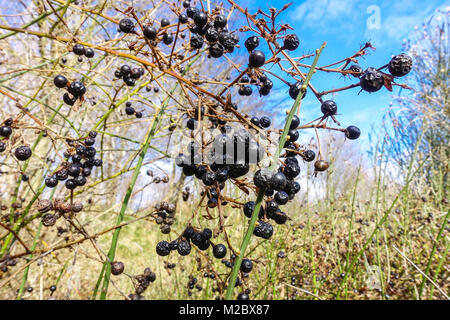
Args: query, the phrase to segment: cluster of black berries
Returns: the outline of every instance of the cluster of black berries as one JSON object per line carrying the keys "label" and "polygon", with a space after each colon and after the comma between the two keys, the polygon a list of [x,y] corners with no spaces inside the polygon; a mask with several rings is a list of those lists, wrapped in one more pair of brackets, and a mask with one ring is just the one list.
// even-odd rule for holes
{"label": "cluster of black berries", "polygon": [[[13,119],[12,118],[8,118],[8,119],[4,121],[2,125],[0,127],[0,136],[2,140],[6,140],[11,136],[12,132]],[[6,149],[6,143],[2,141],[0,141],[0,153],[5,151]]]}
{"label": "cluster of black berries", "polygon": [[[385,77],[386,75],[378,69],[370,67],[363,72],[363,69],[358,65],[355,64],[350,66],[348,70],[350,70],[355,77],[359,77],[362,90],[372,93],[378,91],[382,88],[386,81]],[[387,66],[390,74],[394,77],[402,77],[408,74],[412,69],[413,64],[412,59],[409,55],[403,53],[393,57],[390,61]]]}
{"label": "cluster of black berries", "polygon": [[176,209],[176,205],[174,204],[170,204],[164,201],[164,202],[159,203],[154,207],[157,211],[155,215],[155,221],[160,227],[162,234],[166,234],[170,233],[171,229],[171,225],[175,222],[174,216]]}
{"label": "cluster of black berries", "polygon": [[119,69],[115,71],[115,77],[119,79],[123,79],[124,83],[128,86],[133,86],[136,84],[136,80],[137,80],[144,75],[145,71],[143,68],[137,67],[132,68],[128,65],[122,65]]}
{"label": "cluster of black berries", "polygon": [[64,103],[69,104],[67,105],[73,106],[78,98],[80,101],[86,92],[86,88],[84,84],[82,82],[78,81],[74,81],[70,83],[69,82],[67,78],[62,75],[57,75],[54,79],[54,85],[59,88],[66,88],[68,92],[67,92],[63,95],[63,99]]}
{"label": "cluster of black berries", "polygon": [[67,142],[72,149],[65,153],[66,157],[71,159],[71,161],[65,162],[62,165],[53,175],[45,179],[45,183],[47,187],[53,188],[57,186],[59,181],[66,181],[65,185],[67,189],[72,190],[79,186],[84,186],[87,182],[86,177],[90,176],[94,166],[98,167],[102,166],[102,160],[95,158],[97,150],[92,146],[95,144],[96,132],[90,132],[87,138],[81,141],[76,143],[72,140],[67,140]]}
{"label": "cluster of black berries", "polygon": [[127,103],[126,101],[126,105],[125,112],[126,114],[132,116],[130,115],[135,115],[136,118],[142,118],[143,114],[141,111],[137,111],[132,107],[132,103],[128,101]]}
{"label": "cluster of black berries", "polygon": [[[234,179],[243,176],[249,172],[249,162],[257,163],[263,159],[265,152],[264,148],[254,140],[250,133],[244,129],[238,129],[231,132],[219,134],[215,137],[211,147],[206,153],[205,157],[203,157],[200,146],[195,142],[191,142],[188,147],[188,154],[179,154],[176,158],[176,165],[183,169],[183,173],[187,176],[194,176],[202,181],[205,186],[213,186],[217,182],[222,189],[221,185],[230,178]],[[232,148],[234,152],[229,152]]]}
{"label": "cluster of black berries", "polygon": [[[201,291],[203,289],[201,285],[198,283],[198,279],[197,278],[192,276],[193,275],[189,275],[189,278],[187,286],[189,290],[194,290],[194,286],[198,291]],[[192,293],[189,291],[188,293],[189,297]]]}
{"label": "cluster of black berries", "polygon": [[[47,227],[54,226],[57,220],[63,216],[67,213],[77,213],[83,211],[83,204],[79,202],[72,203],[64,201],[64,199],[56,199],[52,201],[46,199],[38,201],[37,208],[39,213],[43,214],[41,220],[43,225]],[[54,214],[48,213],[50,211],[54,211]]]}
{"label": "cluster of black berries", "polygon": [[189,17],[194,23],[189,27],[192,34],[190,40],[190,47],[194,50],[198,50],[202,48],[206,41],[208,44],[208,52],[210,57],[219,58],[225,53],[232,53],[239,42],[239,37],[234,32],[230,32],[227,28],[227,18],[222,15],[211,15],[193,6],[190,3],[186,2],[182,4],[186,9],[185,13],[179,14],[179,22],[183,24],[189,22]]}
{"label": "cluster of black berries", "polygon": [[75,44],[72,49],[73,53],[79,56],[78,61],[81,62],[82,62],[82,57],[83,55],[89,59],[94,57],[95,53],[95,51],[91,48],[87,47],[89,48],[84,47],[82,44]]}

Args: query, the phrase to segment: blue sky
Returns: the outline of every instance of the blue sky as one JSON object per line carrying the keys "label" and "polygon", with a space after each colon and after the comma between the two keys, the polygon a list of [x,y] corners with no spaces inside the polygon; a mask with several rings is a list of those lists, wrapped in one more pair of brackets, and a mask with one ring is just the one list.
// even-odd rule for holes
{"label": "blue sky", "polygon": [[[350,56],[358,50],[366,41],[370,41],[377,50],[359,61],[364,70],[370,66],[379,67],[385,64],[390,60],[391,56],[402,52],[402,42],[412,34],[415,26],[419,26],[433,13],[436,8],[450,5],[450,1],[434,0],[420,1],[416,0],[378,1],[338,0],[314,0],[298,1],[294,0],[292,5],[284,14],[280,15],[279,22],[288,23],[294,28],[301,41],[301,47],[295,52],[296,56],[313,51],[326,41],[327,45],[319,61],[319,65],[325,65]],[[399,90],[397,86],[392,93],[384,89],[372,94],[364,92],[358,95],[359,89],[353,89],[325,97],[336,101],[338,105],[339,119],[343,126],[356,125],[362,129],[361,143],[368,149],[368,133],[381,122],[381,118],[393,95],[398,94]],[[343,79],[340,75],[319,73],[313,77],[313,85],[320,91],[341,87],[354,83],[355,79]],[[310,93],[303,102],[302,113],[304,120],[311,120],[320,115],[320,106],[317,99]],[[260,6],[265,12],[270,6],[280,8],[293,0],[268,0],[264,3],[249,0],[246,4],[253,14]],[[288,90],[281,90],[270,102],[279,102],[281,111],[290,107],[293,103],[289,98],[285,99]],[[370,18],[379,11],[379,25]],[[279,89],[284,87],[279,83]]]}

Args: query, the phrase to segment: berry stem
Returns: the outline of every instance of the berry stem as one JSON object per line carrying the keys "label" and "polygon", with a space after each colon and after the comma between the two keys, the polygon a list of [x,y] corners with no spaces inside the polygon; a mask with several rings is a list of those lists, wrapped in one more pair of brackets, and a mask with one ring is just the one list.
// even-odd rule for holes
{"label": "berry stem", "polygon": [[[254,210],[246,233],[239,250],[239,254],[236,260],[235,260],[228,284],[225,299],[228,300],[232,299],[232,296],[239,270],[247,248],[254,230],[255,226],[265,193],[265,189],[260,189],[258,193]],[[298,95],[288,115],[278,147],[273,157],[270,169],[272,170],[276,168],[281,153],[284,146],[291,123],[296,110],[300,108],[302,98],[312,77],[320,55],[326,44],[324,42],[321,47],[316,50],[316,56],[312,65]]]}

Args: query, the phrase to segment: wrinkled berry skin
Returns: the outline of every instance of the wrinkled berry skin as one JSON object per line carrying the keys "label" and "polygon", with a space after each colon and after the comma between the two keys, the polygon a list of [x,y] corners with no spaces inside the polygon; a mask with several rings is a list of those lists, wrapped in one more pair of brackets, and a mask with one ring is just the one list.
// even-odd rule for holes
{"label": "wrinkled berry skin", "polygon": [[257,187],[262,188],[266,188],[270,186],[271,181],[273,174],[274,173],[270,170],[266,168],[264,168],[257,171],[254,176],[254,182]]}
{"label": "wrinkled berry skin", "polygon": [[15,150],[14,154],[17,160],[21,161],[25,161],[29,159],[31,157],[32,153],[31,149],[27,146],[20,146]]}
{"label": "wrinkled berry skin", "polygon": [[351,75],[354,77],[359,77],[359,75],[363,73],[363,69],[358,65],[356,64],[354,64],[350,66],[348,70],[353,71],[351,72],[356,73]]}
{"label": "wrinkled berry skin", "polygon": [[249,295],[245,293],[240,293],[237,298],[237,300],[250,300],[249,297]]}
{"label": "wrinkled berry skin", "polygon": [[259,43],[259,38],[256,36],[251,36],[246,40],[244,44],[248,51],[250,52],[257,48],[258,47],[260,42]]}
{"label": "wrinkled berry skin", "polygon": [[326,116],[331,116],[336,114],[337,112],[337,104],[332,100],[327,100],[322,103],[321,108],[322,113]]}
{"label": "wrinkled berry skin", "polygon": [[259,125],[263,128],[269,128],[271,124],[271,121],[269,117],[265,116],[263,116],[259,121]]}
{"label": "wrinkled berry skin", "polygon": [[86,92],[86,88],[83,83],[82,83],[79,81],[75,81],[71,83],[70,84],[68,90],[70,94],[71,94],[75,97],[79,97],[83,96]]}
{"label": "wrinkled berry skin", "polygon": [[286,36],[284,40],[283,48],[286,50],[292,51],[296,50],[299,46],[300,42],[296,34],[291,34]]}
{"label": "wrinkled berry skin", "polygon": [[166,241],[162,241],[158,243],[156,247],[156,251],[159,256],[166,256],[170,254],[170,246],[168,242]]}
{"label": "wrinkled berry skin", "polygon": [[393,57],[389,63],[388,67],[389,71],[393,76],[397,77],[401,77],[406,75],[412,70],[412,66],[413,62],[411,57],[408,55],[403,53]]}
{"label": "wrinkled berry skin", "polygon": [[203,45],[204,41],[203,42],[203,37],[196,35],[192,35],[190,42],[191,47],[195,49],[201,49]]}
{"label": "wrinkled berry skin", "polygon": [[222,56],[224,52],[224,47],[219,43],[214,43],[209,49],[209,54],[214,58],[218,58]]}
{"label": "wrinkled berry skin", "polygon": [[360,83],[361,87],[364,91],[370,92],[370,93],[378,91],[382,88],[384,83],[384,79],[382,73],[373,68],[368,68],[361,77],[360,79]]}
{"label": "wrinkled berry skin", "polygon": [[273,226],[269,223],[259,220],[257,225],[254,230],[253,234],[258,237],[261,237],[265,239],[270,239],[273,234]]}
{"label": "wrinkled berry skin", "polygon": [[155,40],[157,36],[157,32],[156,28],[150,26],[146,26],[143,31],[144,36],[148,39],[151,40]]}
{"label": "wrinkled berry skin", "polygon": [[191,246],[189,242],[190,241],[180,241],[178,244],[177,250],[180,255],[183,256],[189,255],[189,254],[191,251]]}
{"label": "wrinkled berry skin", "polygon": [[57,75],[54,79],[54,83],[56,87],[60,88],[64,88],[67,84],[68,82],[67,78],[61,75]]}
{"label": "wrinkled berry skin", "polygon": [[263,52],[259,50],[255,50],[250,54],[249,59],[249,66],[253,68],[258,68],[263,66],[265,62],[265,56]]}
{"label": "wrinkled berry skin", "polygon": [[119,20],[119,28],[122,32],[126,33],[130,33],[134,32],[134,24],[132,20],[127,18],[126,18]]}
{"label": "wrinkled berry skin", "polygon": [[346,128],[345,134],[348,139],[353,140],[358,139],[361,133],[359,128],[355,126],[352,125]]}
{"label": "wrinkled berry skin", "polygon": [[226,256],[227,250],[224,244],[219,244],[213,247],[213,254],[215,258],[220,259],[224,258]]}

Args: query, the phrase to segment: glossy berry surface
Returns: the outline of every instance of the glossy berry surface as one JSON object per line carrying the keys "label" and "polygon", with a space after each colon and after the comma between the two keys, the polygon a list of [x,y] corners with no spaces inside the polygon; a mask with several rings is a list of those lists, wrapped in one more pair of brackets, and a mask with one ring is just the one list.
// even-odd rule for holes
{"label": "glossy berry surface", "polygon": [[336,114],[337,112],[337,104],[332,100],[327,100],[323,102],[321,106],[321,112],[326,116],[331,116]]}
{"label": "glossy berry surface", "polygon": [[249,66],[253,68],[258,68],[263,66],[265,62],[265,55],[262,51],[258,50],[255,50],[250,54],[249,59]]}
{"label": "glossy berry surface", "polygon": [[348,139],[353,140],[358,139],[361,133],[359,128],[353,125],[346,128],[345,134]]}
{"label": "glossy berry surface", "polygon": [[14,152],[14,154],[17,160],[21,161],[25,161],[29,159],[31,157],[32,153],[32,151],[30,147],[26,146],[19,146]]}
{"label": "glossy berry surface", "polygon": [[373,68],[368,68],[360,78],[360,82],[361,88],[365,91],[370,92],[370,93],[378,91],[383,87],[384,83],[384,78],[381,72]]}

